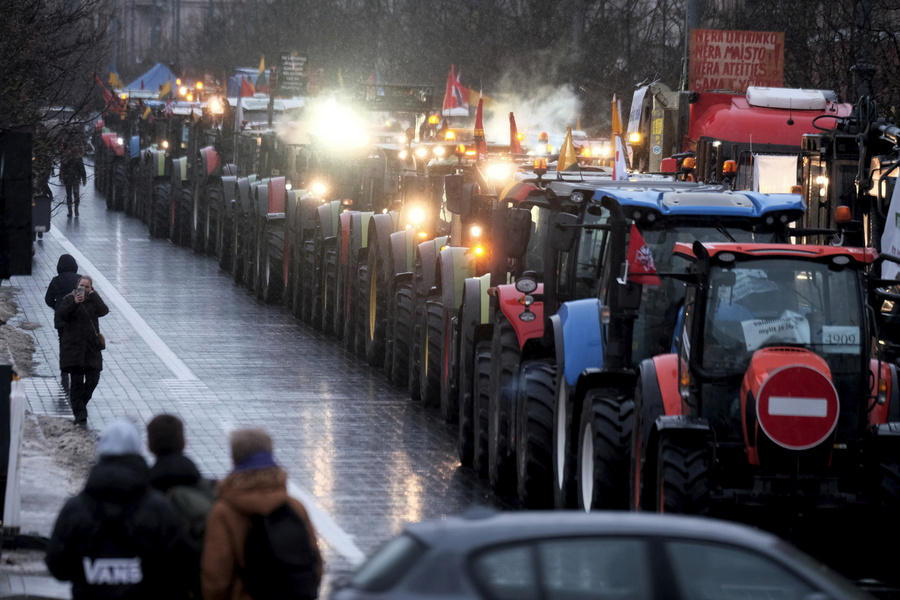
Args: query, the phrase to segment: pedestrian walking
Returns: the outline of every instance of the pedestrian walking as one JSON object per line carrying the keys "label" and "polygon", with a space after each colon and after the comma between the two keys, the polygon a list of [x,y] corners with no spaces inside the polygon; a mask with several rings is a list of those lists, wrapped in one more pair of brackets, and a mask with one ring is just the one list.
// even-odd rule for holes
{"label": "pedestrian walking", "polygon": [[200,560],[208,515],[215,498],[215,481],[202,477],[194,462],[184,454],[185,444],[183,421],[175,415],[161,414],[154,417],[147,425],[148,447],[157,459],[150,470],[150,484],[165,494],[181,517],[183,531],[192,551],[191,556],[189,587],[189,598],[200,598]]}
{"label": "pedestrian walking", "polygon": [[274,461],[271,436],[263,429],[244,429],[231,432],[230,441],[233,469],[217,486],[218,498],[212,508],[207,524],[201,567],[201,580],[204,600],[258,600],[280,598],[303,600],[316,598],[323,571],[323,563],[318,547],[316,535],[304,506],[286,493],[287,473]]}
{"label": "pedestrian walking", "polygon": [[70,400],[76,425],[86,427],[88,414],[87,406],[98,383],[102,366],[102,351],[105,344],[99,330],[99,318],[108,314],[109,310],[97,291],[93,289],[92,278],[83,275],[79,280],[76,288],[64,297],[56,313],[63,323],[60,345],[60,366],[62,371],[70,374]]}
{"label": "pedestrian walking", "polygon": [[[47,306],[54,310],[54,326],[57,331],[61,347],[62,335],[62,329],[65,323],[56,313],[64,297],[76,288],[78,282],[81,278],[75,258],[68,254],[64,254],[59,257],[57,265],[57,275],[51,280],[45,295],[45,302]],[[61,375],[61,386],[69,392],[69,374],[60,367]]]}
{"label": "pedestrian walking", "polygon": [[83,490],[64,505],[56,521],[46,552],[45,561],[51,574],[59,580],[72,582],[72,600],[91,600],[102,598],[145,600],[163,599],[180,600],[186,596],[186,545],[181,533],[179,517],[164,496],[149,485],[149,468],[141,453],[140,433],[129,419],[121,418],[109,424],[103,431],[97,445],[97,461],[91,470]]}
{"label": "pedestrian walking", "polygon": [[60,181],[65,187],[66,193],[67,217],[72,218],[74,205],[74,217],[79,217],[80,191],[81,186],[86,184],[86,172],[83,157],[83,145],[76,140],[71,139],[63,143],[60,160],[59,175]]}

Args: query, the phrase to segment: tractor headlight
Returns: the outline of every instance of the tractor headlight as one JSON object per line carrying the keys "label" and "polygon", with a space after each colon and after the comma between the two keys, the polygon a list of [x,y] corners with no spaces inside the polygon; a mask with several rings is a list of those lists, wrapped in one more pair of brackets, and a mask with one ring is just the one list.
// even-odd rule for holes
{"label": "tractor headlight", "polygon": [[440,157],[444,157],[446,154],[446,149],[442,146],[436,146],[433,151],[434,151],[435,156]]}
{"label": "tractor headlight", "polygon": [[511,169],[510,165],[504,164],[492,164],[487,167],[486,172],[487,177],[490,179],[502,181],[510,179],[511,173]]}
{"label": "tractor headlight", "polygon": [[310,191],[316,196],[323,197],[327,191],[327,187],[324,183],[320,182],[314,182],[310,187]]}
{"label": "tractor headlight", "polygon": [[472,225],[470,228],[469,233],[470,231],[470,236],[474,238],[478,238],[481,237],[482,233],[482,229],[480,225]]}
{"label": "tractor headlight", "polygon": [[418,226],[425,222],[427,216],[424,208],[420,206],[411,206],[407,214],[407,220],[410,225],[414,226]]}
{"label": "tractor headlight", "polygon": [[422,158],[426,157],[428,154],[428,148],[426,147],[419,147],[415,149],[415,153],[417,157]]}

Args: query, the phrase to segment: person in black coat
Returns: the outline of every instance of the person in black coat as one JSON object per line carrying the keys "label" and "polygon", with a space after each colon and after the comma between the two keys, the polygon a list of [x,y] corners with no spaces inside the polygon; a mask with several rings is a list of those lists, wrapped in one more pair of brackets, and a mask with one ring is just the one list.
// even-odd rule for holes
{"label": "person in black coat", "polygon": [[180,519],[167,499],[149,484],[149,468],[141,453],[139,431],[129,419],[119,418],[104,429],[97,446],[98,460],[90,472],[84,490],[66,502],[57,519],[46,552],[45,561],[51,574],[59,580],[72,582],[72,599],[77,600],[100,598],[124,598],[140,600],[185,598],[187,593],[186,558],[189,552],[181,531]]}
{"label": "person in black coat", "polygon": [[82,276],[73,292],[65,296],[56,312],[63,324],[60,346],[60,368],[71,375],[70,397],[75,423],[81,426],[86,426],[88,414],[86,408],[99,381],[99,377],[102,370],[102,350],[99,340],[99,318],[108,314],[109,310],[98,293],[93,288],[92,278],[86,276]]}
{"label": "person in black coat", "polygon": [[[63,298],[75,289],[82,276],[77,272],[78,268],[75,258],[68,254],[63,254],[58,258],[57,271],[58,275],[51,280],[45,295],[45,302],[47,306],[54,310],[54,326],[57,330],[60,341],[62,340],[62,329],[64,322],[55,312],[61,304]],[[69,391],[69,374],[61,370],[61,384],[65,390]]]}
{"label": "person in black coat", "polygon": [[74,216],[79,217],[80,191],[81,185],[86,185],[86,171],[82,155],[84,150],[81,144],[70,142],[63,145],[59,170],[59,177],[66,190],[66,201],[69,219],[73,216],[73,199],[74,201]]}

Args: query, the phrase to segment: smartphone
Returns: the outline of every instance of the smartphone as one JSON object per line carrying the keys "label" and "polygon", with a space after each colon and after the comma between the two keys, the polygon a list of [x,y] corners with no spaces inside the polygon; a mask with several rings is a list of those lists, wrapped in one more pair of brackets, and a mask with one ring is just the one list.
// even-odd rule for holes
{"label": "smartphone", "polygon": [[81,285],[79,285],[76,290],[76,294],[84,298],[85,294],[85,286]]}

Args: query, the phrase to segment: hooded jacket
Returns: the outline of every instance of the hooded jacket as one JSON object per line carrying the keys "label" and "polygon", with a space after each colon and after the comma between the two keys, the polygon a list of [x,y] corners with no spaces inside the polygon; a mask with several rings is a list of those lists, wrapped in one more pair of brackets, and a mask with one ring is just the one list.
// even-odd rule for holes
{"label": "hooded jacket", "polygon": [[78,370],[93,371],[102,371],[102,353],[97,341],[97,335],[100,331],[98,319],[108,314],[109,310],[96,290],[87,296],[80,304],[75,302],[74,293],[70,293],[65,296],[56,312],[64,325],[61,330],[60,347],[60,369],[65,372]]}
{"label": "hooded jacket", "polygon": [[[305,508],[298,500],[288,496],[286,488],[287,475],[279,466],[238,472],[233,472],[221,481],[217,488],[218,501],[213,505],[206,527],[206,534],[201,562],[201,581],[204,600],[253,600],[245,589],[238,573],[246,566],[244,551],[250,526],[250,517],[254,514],[268,514],[287,501],[305,523],[310,536],[310,544],[318,550],[316,535]],[[321,557],[316,570],[317,577],[321,579],[323,567]]]}
{"label": "hooded jacket", "polygon": [[[116,598],[142,600],[184,598],[187,587],[186,558],[189,552],[181,533],[179,517],[163,495],[149,486],[149,467],[142,456],[129,452],[134,440],[122,436],[120,430],[117,435],[109,436],[98,445],[99,458],[90,473],[84,490],[65,504],[56,522],[47,550],[45,559],[49,570],[58,579],[72,582],[72,599]],[[122,430],[126,426],[112,425]]]}
{"label": "hooded jacket", "polygon": [[[57,271],[58,275],[51,280],[45,295],[45,303],[52,309],[56,310],[64,297],[75,289],[79,280],[81,279],[81,275],[77,272],[78,268],[75,258],[68,254],[63,254],[58,258]],[[63,325],[63,321],[54,313],[54,328],[61,329]]]}

